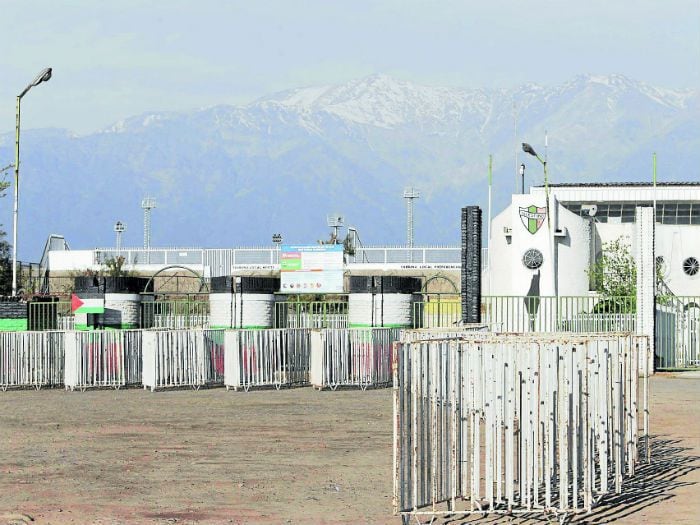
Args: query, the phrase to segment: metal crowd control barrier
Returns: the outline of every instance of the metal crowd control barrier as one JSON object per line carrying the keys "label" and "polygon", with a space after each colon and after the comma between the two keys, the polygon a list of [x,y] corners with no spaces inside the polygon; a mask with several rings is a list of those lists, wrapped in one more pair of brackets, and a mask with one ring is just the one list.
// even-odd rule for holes
{"label": "metal crowd control barrier", "polygon": [[264,330],[233,330],[225,332],[225,388],[242,389],[247,391],[252,387],[273,387],[277,389],[288,386],[308,384],[309,368],[309,350],[310,344],[309,329],[266,329]]}
{"label": "metal crowd control barrier", "polygon": [[[644,373],[640,392],[638,364],[648,363],[649,343],[646,337],[627,334],[549,334],[503,335],[484,333],[464,333],[462,339],[437,340],[397,343],[394,364],[394,510],[407,524],[411,517],[446,515],[540,513],[564,520],[576,513],[588,512],[606,493],[622,493],[624,478],[634,475],[641,447],[649,462],[648,370]],[[640,437],[640,417],[643,429]]]}
{"label": "metal crowd control barrier", "polygon": [[399,338],[401,330],[394,328],[360,328],[356,329],[329,329],[311,332],[310,371],[310,384],[318,389],[329,388],[334,390],[339,387],[358,387],[363,390],[369,387],[389,386],[392,379],[391,373],[392,345]]}
{"label": "metal crowd control barrier", "polygon": [[123,386],[141,384],[142,375],[141,370],[142,363],[141,346],[142,332],[137,330],[106,330],[108,331],[66,332],[65,337],[65,388],[71,390],[78,389],[83,391],[87,388],[96,387],[104,387],[119,388]]}
{"label": "metal crowd control barrier", "polygon": [[64,350],[64,332],[41,331],[43,332],[0,332],[0,389],[4,391],[9,388],[24,387],[32,387],[39,389],[43,386],[55,386],[63,384]]}
{"label": "metal crowd control barrier", "polygon": [[400,340],[403,344],[415,341],[420,341],[440,339],[458,339],[462,337],[465,332],[489,332],[489,326],[485,324],[473,323],[456,327],[431,329],[422,329],[402,330],[400,334]]}
{"label": "metal crowd control barrier", "polygon": [[188,386],[198,390],[203,385],[221,384],[223,379],[221,367],[224,346],[220,344],[223,334],[223,330],[172,330],[168,331],[152,330],[142,331],[143,381],[144,390],[149,388],[153,391],[160,388],[184,387]]}
{"label": "metal crowd control barrier", "polygon": [[274,324],[275,328],[311,328],[315,329],[330,328],[347,328],[348,320],[348,301],[325,301],[307,302],[285,301],[275,303],[275,313]]}

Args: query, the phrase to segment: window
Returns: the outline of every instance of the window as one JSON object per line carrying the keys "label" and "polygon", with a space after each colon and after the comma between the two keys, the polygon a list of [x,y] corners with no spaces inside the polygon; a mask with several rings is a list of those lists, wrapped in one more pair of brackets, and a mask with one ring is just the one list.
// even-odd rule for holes
{"label": "window", "polygon": [[535,270],[540,268],[543,263],[543,255],[539,250],[535,249],[528,249],[524,254],[522,260],[523,265],[527,268],[531,270]]}

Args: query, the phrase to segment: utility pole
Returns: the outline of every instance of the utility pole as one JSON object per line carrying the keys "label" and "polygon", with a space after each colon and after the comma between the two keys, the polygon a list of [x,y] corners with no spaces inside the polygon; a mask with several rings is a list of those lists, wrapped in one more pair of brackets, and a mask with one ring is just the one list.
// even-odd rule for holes
{"label": "utility pole", "polygon": [[147,264],[150,264],[151,231],[151,209],[156,208],[156,198],[146,197],[142,201],[141,206],[144,211],[144,249],[146,250]]}
{"label": "utility pole", "polygon": [[[407,211],[407,246],[409,250],[413,249],[414,241],[414,216],[413,212],[414,200],[420,197],[420,193],[415,187],[406,187],[402,196],[406,199]],[[409,252],[409,262],[412,262],[412,251]]]}

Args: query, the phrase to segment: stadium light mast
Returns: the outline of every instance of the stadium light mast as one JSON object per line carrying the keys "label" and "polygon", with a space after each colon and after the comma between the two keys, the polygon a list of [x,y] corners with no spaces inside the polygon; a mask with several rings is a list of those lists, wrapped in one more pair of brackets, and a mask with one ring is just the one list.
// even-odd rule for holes
{"label": "stadium light mast", "polygon": [[116,234],[116,245],[117,257],[121,256],[121,249],[122,243],[121,241],[123,232],[126,230],[126,224],[122,223],[121,221],[117,221],[114,226],[114,230]]}
{"label": "stadium light mast", "polygon": [[26,86],[22,92],[16,98],[16,138],[15,136],[14,191],[13,224],[12,263],[12,296],[17,296],[17,246],[18,224],[19,183],[20,145],[20,113],[21,99],[34,87],[49,80],[52,75],[52,68],[45,68],[40,72],[30,84]]}
{"label": "stadium light mast", "polygon": [[150,264],[151,231],[151,210],[156,208],[156,199],[151,197],[145,197],[142,201],[141,206],[144,211],[144,249],[146,250],[147,264]]}
{"label": "stadium light mast", "polygon": [[412,250],[414,243],[414,200],[419,198],[420,194],[419,190],[413,187],[406,187],[402,196],[406,199],[407,213],[407,246],[409,250],[409,262],[412,262],[413,258],[413,254]]}

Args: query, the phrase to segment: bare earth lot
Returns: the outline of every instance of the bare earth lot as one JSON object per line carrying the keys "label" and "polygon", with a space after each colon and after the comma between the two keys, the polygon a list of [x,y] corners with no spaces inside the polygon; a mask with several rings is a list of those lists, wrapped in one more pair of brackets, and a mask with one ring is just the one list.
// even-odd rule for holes
{"label": "bare earth lot", "polygon": [[[140,390],[69,392],[58,390],[0,392],[0,525],[13,522],[17,514],[31,515],[37,524],[144,523],[150,524],[303,523],[313,524],[400,523],[391,513],[391,390],[326,392],[303,389],[230,393],[223,389],[150,393]],[[700,523],[700,374],[660,375],[652,379],[652,431],[656,436],[653,461],[628,487],[627,499],[602,506],[591,516],[578,519],[579,523],[661,524]],[[525,523],[525,519],[488,519],[488,523]]]}

